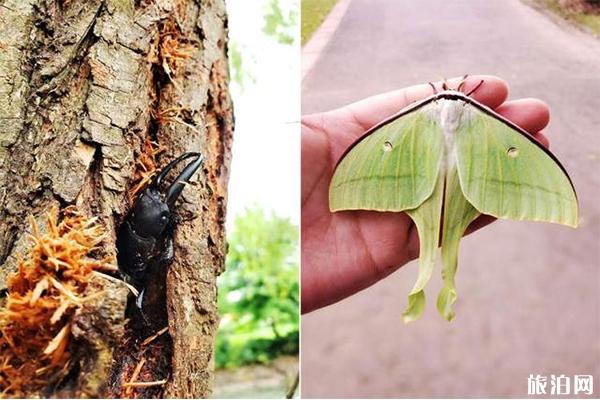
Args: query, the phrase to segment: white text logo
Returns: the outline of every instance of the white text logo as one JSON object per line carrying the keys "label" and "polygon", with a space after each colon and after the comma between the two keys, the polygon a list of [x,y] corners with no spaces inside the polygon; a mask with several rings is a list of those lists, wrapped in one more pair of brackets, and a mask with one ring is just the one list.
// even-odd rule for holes
{"label": "white text logo", "polygon": [[551,374],[549,377],[544,375],[536,374],[530,374],[528,378],[528,395],[576,395],[580,394],[591,395],[593,394],[593,375],[575,375],[572,377],[564,375],[565,374],[557,375]]}

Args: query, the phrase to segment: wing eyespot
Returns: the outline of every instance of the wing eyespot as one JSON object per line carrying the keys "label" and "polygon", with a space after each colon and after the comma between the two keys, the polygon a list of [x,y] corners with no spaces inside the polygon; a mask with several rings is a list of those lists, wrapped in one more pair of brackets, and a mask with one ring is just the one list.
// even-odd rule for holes
{"label": "wing eyespot", "polygon": [[383,145],[383,151],[386,152],[390,152],[393,148],[393,146],[391,142],[387,141],[385,141]]}
{"label": "wing eyespot", "polygon": [[514,158],[518,157],[519,152],[517,148],[513,146],[512,146],[508,148],[507,152],[507,156],[510,158]]}

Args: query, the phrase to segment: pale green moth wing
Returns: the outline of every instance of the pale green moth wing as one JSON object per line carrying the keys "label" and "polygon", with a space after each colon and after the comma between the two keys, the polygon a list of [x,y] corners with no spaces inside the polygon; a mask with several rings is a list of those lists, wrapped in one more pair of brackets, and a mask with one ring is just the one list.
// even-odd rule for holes
{"label": "pale green moth wing", "polygon": [[578,206],[575,192],[567,173],[554,156],[526,132],[470,99],[465,103],[461,119],[461,127],[456,131],[455,164],[447,171],[442,240],[442,274],[444,285],[438,296],[437,309],[449,321],[455,316],[452,307],[457,298],[454,279],[456,273],[459,243],[469,224],[482,213],[501,218],[553,222],[575,227],[577,223]]}
{"label": "pale green moth wing", "polygon": [[441,226],[441,215],[444,196],[444,176],[441,172],[437,179],[437,183],[431,196],[417,208],[406,211],[416,225],[419,237],[419,245],[420,249],[418,278],[409,295],[407,308],[402,315],[403,321],[406,323],[416,320],[422,313],[425,307],[425,296],[424,289],[432,274],[435,264],[435,256],[439,241],[439,234]]}
{"label": "pale green moth wing", "polygon": [[414,221],[418,231],[420,242],[419,276],[409,296],[409,306],[402,316],[406,322],[416,319],[424,311],[425,299],[423,289],[430,278],[435,264],[435,254],[438,244],[443,196],[443,176],[440,172],[444,149],[444,137],[438,122],[431,118],[427,112],[429,105],[425,104],[391,118],[369,131],[348,150],[337,166],[330,184],[329,199],[330,210],[335,211],[360,209],[382,211],[405,211]]}
{"label": "pale green moth wing", "polygon": [[351,210],[402,211],[415,208],[424,202],[433,192],[439,172],[444,146],[443,134],[437,122],[430,118],[419,109],[396,117],[381,124],[368,132],[352,146],[341,159],[337,166],[330,184],[329,193],[329,207],[331,211]]}
{"label": "pale green moth wing", "polygon": [[441,315],[449,321],[453,318],[455,314],[452,307],[457,298],[454,278],[456,273],[460,240],[470,223],[481,214],[466,199],[461,189],[457,171],[455,164],[447,172],[446,179],[444,211],[443,216],[442,243],[441,242],[442,274],[444,285],[439,294],[437,301],[437,308]]}
{"label": "pale green moth wing", "polygon": [[456,134],[456,160],[462,191],[469,202],[480,212],[500,218],[549,222],[576,227],[578,223],[578,202],[573,186],[566,172],[555,157],[526,132],[492,112],[477,104],[466,104],[463,119],[464,125]]}

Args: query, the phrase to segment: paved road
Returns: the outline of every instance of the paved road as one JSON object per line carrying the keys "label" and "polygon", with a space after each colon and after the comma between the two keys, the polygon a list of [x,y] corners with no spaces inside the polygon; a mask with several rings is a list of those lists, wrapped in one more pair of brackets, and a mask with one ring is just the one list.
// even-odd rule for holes
{"label": "paved road", "polygon": [[373,94],[420,82],[467,73],[492,73],[506,78],[511,84],[511,98],[527,96],[543,98],[551,106],[552,118],[548,131],[553,149],[573,177],[581,202],[581,227],[577,230],[546,224],[501,221],[463,241],[457,282],[459,294],[456,319],[449,325],[438,316],[433,301],[441,284],[437,274],[428,287],[429,303],[423,319],[409,326],[402,324],[399,317],[417,272],[413,262],[375,286],[343,302],[303,317],[302,326],[302,388],[304,397],[432,397],[449,396],[526,397],[528,374],[595,374],[596,397],[600,389],[600,42],[570,27],[560,25],[517,0],[475,1],[448,1],[352,0],[339,28],[303,84],[303,113],[327,110]]}
{"label": "paved road", "polygon": [[215,371],[215,378],[211,398],[216,399],[283,399],[291,388],[298,372],[299,360],[297,356],[282,356],[266,363],[241,366],[230,369],[219,369]]}

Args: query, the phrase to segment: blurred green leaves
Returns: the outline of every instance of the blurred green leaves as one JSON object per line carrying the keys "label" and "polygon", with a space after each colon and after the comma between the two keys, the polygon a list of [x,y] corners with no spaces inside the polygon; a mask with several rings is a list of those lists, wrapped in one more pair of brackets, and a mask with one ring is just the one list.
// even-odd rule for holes
{"label": "blurred green leaves", "polygon": [[296,5],[289,10],[290,11],[284,12],[281,7],[278,0],[271,0],[268,6],[264,19],[264,23],[263,32],[268,36],[274,37],[280,44],[291,45],[294,43],[295,35],[295,30],[297,27],[297,22],[298,14]]}
{"label": "blurred green leaves", "polygon": [[216,366],[220,368],[258,362],[264,362],[283,354],[298,354],[299,322],[298,238],[298,227],[287,219],[279,217],[272,213],[268,215],[259,207],[254,207],[236,218],[233,230],[228,237],[229,246],[225,272],[219,279],[219,309],[222,317],[216,347]]}
{"label": "blurred green leaves", "polygon": [[[280,45],[291,46],[297,41],[298,33],[298,7],[297,0],[261,0],[264,11],[262,18],[262,29],[260,31],[267,40],[273,40]],[[228,52],[231,76],[231,82],[237,85],[240,90],[243,90],[248,83],[256,83],[256,79],[253,72],[257,66],[257,58],[261,55],[260,46],[257,49],[255,41],[253,42],[248,39],[252,35],[239,36],[232,36],[228,46]]]}
{"label": "blurred green leaves", "polygon": [[231,80],[235,83],[241,88],[243,88],[246,81],[249,80],[255,83],[255,79],[249,71],[244,72],[243,63],[242,53],[237,42],[232,41],[229,45],[228,52],[231,74]]}

